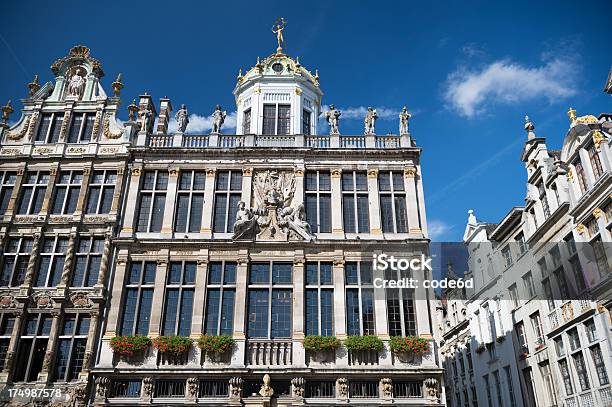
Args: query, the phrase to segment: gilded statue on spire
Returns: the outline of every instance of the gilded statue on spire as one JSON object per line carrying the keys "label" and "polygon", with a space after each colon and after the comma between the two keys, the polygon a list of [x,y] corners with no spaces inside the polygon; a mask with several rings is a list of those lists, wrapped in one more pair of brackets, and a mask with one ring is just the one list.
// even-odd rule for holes
{"label": "gilded statue on spire", "polygon": [[282,54],[283,49],[280,43],[284,44],[283,30],[285,29],[286,23],[283,17],[277,19],[273,25],[272,30],[273,33],[276,34],[278,46],[277,50],[277,54]]}

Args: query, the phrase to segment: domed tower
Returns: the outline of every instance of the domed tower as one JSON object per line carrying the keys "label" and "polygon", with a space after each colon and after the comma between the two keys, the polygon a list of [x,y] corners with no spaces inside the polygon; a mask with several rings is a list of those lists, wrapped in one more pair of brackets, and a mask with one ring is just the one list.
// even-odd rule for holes
{"label": "domed tower", "polygon": [[283,52],[282,43],[282,32],[283,26],[277,26],[277,30],[281,30],[277,52],[262,60],[258,57],[256,65],[249,69],[243,76],[240,71],[233,93],[235,97],[237,109],[237,134],[278,135],[296,134],[317,135],[317,119],[320,113],[321,99],[323,94],[319,86],[319,77],[316,71],[314,75],[300,64],[299,58],[294,59]]}

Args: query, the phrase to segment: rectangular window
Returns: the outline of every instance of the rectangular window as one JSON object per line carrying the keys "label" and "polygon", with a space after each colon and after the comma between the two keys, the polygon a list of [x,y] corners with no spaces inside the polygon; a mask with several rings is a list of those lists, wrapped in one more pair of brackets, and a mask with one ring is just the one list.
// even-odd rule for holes
{"label": "rectangular window", "polygon": [[236,276],[237,262],[216,261],[209,264],[209,269],[207,287],[207,295],[205,329],[205,333],[211,335],[221,335],[225,334],[230,335],[233,333],[233,321],[236,286]]}
{"label": "rectangular window", "polygon": [[0,372],[4,370],[5,363],[7,354],[9,348],[10,340],[13,335],[13,331],[15,319],[11,314],[6,313],[2,313],[0,316]]}
{"label": "rectangular window", "polygon": [[546,192],[545,187],[543,182],[542,182],[538,184],[538,186],[539,198],[542,204],[542,207],[545,219],[548,219],[550,216],[550,209],[547,197],[546,196]]}
{"label": "rectangular window", "polygon": [[25,176],[21,187],[21,191],[17,213],[21,215],[38,214],[42,207],[49,179],[49,173],[40,171],[28,171]]}
{"label": "rectangular window", "polygon": [[562,357],[565,356],[565,349],[563,339],[562,337],[559,337],[554,339],[555,345],[555,350],[558,357]]}
{"label": "rectangular window", "polygon": [[568,337],[571,351],[574,351],[580,348],[581,346],[579,335],[577,329],[578,328],[575,328],[568,331]]}
{"label": "rectangular window", "polygon": [[70,381],[77,380],[80,372],[83,366],[86,345],[89,332],[90,320],[88,316],[77,314],[65,314],[63,325],[58,338],[57,352],[54,375],[54,381]]}
{"label": "rectangular window", "polygon": [[523,254],[528,250],[528,246],[526,242],[525,237],[523,233],[521,233],[516,236],[515,241],[517,242],[520,256],[521,255]]}
{"label": "rectangular window", "polygon": [[517,407],[516,396],[514,389],[512,374],[510,366],[505,366],[504,369],[508,388],[508,392],[510,403],[510,407]]}
{"label": "rectangular window", "polygon": [[263,129],[262,134],[267,135],[272,135],[276,134],[276,128],[275,130],[276,122],[276,105],[265,104],[263,108]]}
{"label": "rectangular window", "polygon": [[558,361],[559,368],[563,382],[566,396],[569,396],[573,394],[573,383],[572,385],[571,375],[569,371],[569,367],[566,359],[562,359]]}
{"label": "rectangular window", "polygon": [[484,375],[483,378],[485,385],[487,397],[488,406],[491,407],[493,407],[492,400],[492,394],[488,375]]}
{"label": "rectangular window", "polygon": [[502,249],[502,255],[504,262],[504,266],[507,268],[511,266],[513,262],[510,246],[508,245]]}
{"label": "rectangular window", "polygon": [[587,149],[589,157],[592,167],[595,180],[598,180],[604,173],[600,158],[597,149],[593,143]]}
{"label": "rectangular window", "polygon": [[306,288],[305,293],[306,325],[306,335],[312,335],[331,336],[334,334],[333,323],[334,310],[333,305],[333,281],[332,276],[333,264],[330,262],[306,262],[305,275]]}
{"label": "rectangular window", "polygon": [[590,348],[590,352],[595,366],[600,386],[603,386],[609,384],[609,380],[607,371],[601,349],[599,345],[595,345]]}
{"label": "rectangular window", "polygon": [[223,171],[218,171],[216,179],[213,227],[214,232],[227,233],[232,232],[236,217],[239,202],[241,198],[242,182],[242,172],[239,170],[225,170]]}
{"label": "rectangular window", "polygon": [[40,122],[37,133],[35,139],[36,142],[47,143],[56,143],[58,142],[63,120],[64,112],[56,112],[54,113],[43,113]]}
{"label": "rectangular window", "polygon": [[517,308],[519,305],[518,290],[516,284],[514,284],[509,287],[510,298],[512,302],[513,308]]}
{"label": "rectangular window", "polygon": [[290,105],[278,104],[264,104],[263,129],[262,135],[286,135],[290,133]]}
{"label": "rectangular window", "polygon": [[290,132],[290,105],[278,105],[277,133],[275,134],[282,135],[288,135]]}
{"label": "rectangular window", "polygon": [[370,228],[369,223],[369,202],[367,184],[367,177],[365,172],[356,172],[350,171],[342,174],[342,199],[343,213],[344,229],[346,233],[368,233]]}
{"label": "rectangular window", "polygon": [[52,321],[52,317],[48,314],[39,313],[37,314],[29,314],[25,319],[18,347],[16,359],[20,363],[16,363],[13,379],[14,382],[32,382],[37,381],[38,375],[41,371],[47,347]]}
{"label": "rectangular window", "polygon": [[248,310],[248,337],[253,338],[287,338],[291,337],[292,328],[291,324],[292,318],[292,263],[273,262],[265,263],[251,263],[249,273]]}
{"label": "rectangular window", "polygon": [[86,207],[86,214],[108,214],[111,209],[117,176],[116,171],[108,170],[95,170],[91,177],[88,189],[88,195]]}
{"label": "rectangular window", "polygon": [[590,390],[590,386],[587,369],[583,355],[582,351],[572,354],[572,357],[576,371],[582,391]]}
{"label": "rectangular window", "polygon": [[179,233],[200,232],[203,212],[204,194],[206,175],[204,171],[183,170],[180,174],[179,184],[177,193],[175,214],[175,223],[174,230]]}
{"label": "rectangular window", "polygon": [[170,263],[168,270],[165,292],[163,335],[169,336],[170,335],[189,336],[191,332],[191,325],[193,309],[193,304],[197,266],[197,262],[180,261]]}
{"label": "rectangular window", "polygon": [[84,143],[89,142],[92,138],[93,134],[93,130],[95,119],[95,113],[91,112],[89,113],[75,113],[73,118],[69,132],[68,139],[68,143]]}
{"label": "rectangular window", "polygon": [[93,236],[81,236],[79,239],[75,256],[74,269],[71,286],[74,287],[93,287],[97,282],[99,274],[101,261],[104,248],[104,238]]}
{"label": "rectangular window", "polygon": [[382,228],[383,232],[388,233],[408,233],[407,208],[404,184],[404,180],[401,172],[395,171],[385,171],[378,174],[378,182],[380,197],[380,204]]}
{"label": "rectangular window", "polygon": [[536,335],[536,341],[535,339],[536,347],[544,345],[544,336],[543,329],[539,312],[536,312],[530,316],[530,320],[531,322],[532,328]]}
{"label": "rectangular window", "polygon": [[[410,288],[387,288],[385,290],[388,325],[388,332],[390,336],[405,336],[416,335],[416,319],[414,297],[414,290]],[[399,280],[405,278],[409,278],[408,272],[395,270],[388,268],[385,272],[384,278],[387,280]]]}
{"label": "rectangular window", "polygon": [[555,307],[555,302],[552,289],[550,280],[548,278],[544,280],[543,279],[542,284],[549,311],[553,311]]}
{"label": "rectangular window", "polygon": [[532,274],[529,272],[522,277],[525,288],[527,294],[527,298],[529,299],[534,297],[536,293]]}
{"label": "rectangular window", "polygon": [[68,237],[45,237],[43,241],[38,267],[37,276],[35,282],[35,287],[55,287],[60,282],[65,260],[65,255],[68,245]]}
{"label": "rectangular window", "polygon": [[146,335],[148,334],[155,280],[156,268],[157,264],[154,262],[138,262],[131,262],[125,286],[123,313],[121,328],[121,335]]}
{"label": "rectangular window", "polygon": [[590,319],[584,323],[584,326],[586,333],[589,344],[597,340],[598,339],[597,330],[595,323],[593,319]]}
{"label": "rectangular window", "polygon": [[23,284],[27,270],[28,265],[33,244],[33,239],[28,237],[22,237],[18,238],[9,238],[4,252],[2,255],[2,273],[0,277],[0,286],[4,286],[17,287]]}
{"label": "rectangular window", "polygon": [[603,277],[610,273],[610,269],[608,264],[608,260],[606,252],[606,247],[602,241],[601,235],[599,236],[591,242],[593,249],[595,257],[595,261],[600,277]]}
{"label": "rectangular window", "polygon": [[579,159],[574,165],[576,170],[576,174],[581,192],[584,194],[586,191],[588,187],[588,185],[585,172],[582,164]]}
{"label": "rectangular window", "polygon": [[144,173],[140,194],[140,200],[138,212],[138,217],[137,232],[160,232],[162,227],[164,214],[166,195],[168,180],[168,172],[165,170],[152,170]]}
{"label": "rectangular window", "polygon": [[309,110],[303,109],[302,118],[302,133],[305,135],[310,135],[311,133],[311,117],[312,113]]}
{"label": "rectangular window", "polygon": [[307,171],[305,179],[305,205],[307,222],[310,226],[313,233],[331,233],[331,190],[330,173],[325,171]]}
{"label": "rectangular window", "polygon": [[83,178],[83,175],[81,171],[62,171],[59,175],[55,188],[51,214],[73,214],[76,208]]}
{"label": "rectangular window", "polygon": [[493,371],[493,376],[495,384],[497,399],[498,406],[503,407],[503,397],[502,393],[501,384],[499,373],[499,371]]}
{"label": "rectangular window", "polygon": [[15,172],[0,172],[0,216],[4,215],[8,207],[9,202],[13,192],[16,181],[17,175]]}
{"label": "rectangular window", "polygon": [[251,110],[250,108],[246,110],[245,110],[243,114],[243,129],[242,133],[245,134],[251,134]]}
{"label": "rectangular window", "polygon": [[347,331],[349,335],[375,335],[375,319],[372,265],[371,261],[363,261],[359,262],[345,262],[346,303],[347,323]]}
{"label": "rectangular window", "polygon": [[515,333],[518,340],[519,347],[520,349],[519,350],[521,354],[530,352],[529,351],[529,350],[525,328],[523,322],[520,322],[515,325]]}
{"label": "rectangular window", "polygon": [[557,398],[556,392],[555,390],[554,381],[550,367],[549,362],[547,361],[539,365],[541,375],[544,381],[546,391],[547,401],[548,401],[547,405],[551,406],[555,405]]}

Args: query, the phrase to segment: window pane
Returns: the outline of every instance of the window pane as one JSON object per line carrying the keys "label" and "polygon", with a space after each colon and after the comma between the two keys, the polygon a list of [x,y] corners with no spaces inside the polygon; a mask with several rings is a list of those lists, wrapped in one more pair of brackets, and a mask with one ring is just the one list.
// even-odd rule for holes
{"label": "window pane", "polygon": [[80,129],[82,124],[83,118],[82,114],[77,114],[75,115],[74,115],[70,129],[68,140],[69,143],[74,143],[78,142]]}
{"label": "window pane", "polygon": [[220,334],[232,334],[233,330],[233,318],[234,308],[235,294],[234,290],[224,290],[223,295],[223,301],[221,313],[221,330]]}
{"label": "window pane", "polygon": [[178,194],[176,214],[175,225],[175,232],[186,232],[187,220],[188,213],[189,207],[189,194]]}
{"label": "window pane", "polygon": [[202,215],[203,211],[204,196],[200,194],[192,196],[191,210],[189,228],[189,232],[199,232],[201,228]]}
{"label": "window pane", "polygon": [[292,280],[292,263],[273,263],[272,273],[272,280],[273,284],[290,284]]}
{"label": "window pane", "polygon": [[269,302],[268,297],[268,290],[262,289],[249,290],[248,307],[248,335],[252,338],[266,338],[268,333],[268,306]]}
{"label": "window pane", "polygon": [[392,196],[390,195],[380,195],[380,204],[381,214],[382,228],[383,232],[388,233],[394,233],[393,221],[393,217]]}
{"label": "window pane", "polygon": [[331,196],[327,194],[325,195],[320,195],[319,202],[319,224],[318,231],[321,233],[331,233]]}
{"label": "window pane", "polygon": [[219,315],[220,303],[220,289],[209,289],[207,294],[206,313],[205,333],[207,334],[218,335],[217,327]]}
{"label": "window pane", "polygon": [[292,294],[291,290],[273,290],[272,295],[271,338],[286,338],[291,337],[291,316]]}
{"label": "window pane", "polygon": [[251,265],[250,278],[249,282],[252,284],[265,283],[269,283],[269,270],[270,266],[269,263],[252,263]]}

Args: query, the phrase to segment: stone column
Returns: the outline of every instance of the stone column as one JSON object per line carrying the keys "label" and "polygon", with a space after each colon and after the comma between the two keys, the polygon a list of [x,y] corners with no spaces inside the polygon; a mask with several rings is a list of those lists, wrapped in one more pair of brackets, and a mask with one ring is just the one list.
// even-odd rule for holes
{"label": "stone column", "polygon": [[131,203],[130,205],[126,205],[125,209],[125,213],[123,217],[123,227],[120,234],[121,236],[130,237],[135,231],[136,211],[139,194],[139,190],[142,171],[142,164],[140,163],[132,169],[129,187],[127,194],[127,202]]}
{"label": "stone column", "polygon": [[16,361],[15,357],[18,345],[20,338],[19,332],[21,332],[24,316],[23,310],[20,310],[15,313],[15,320],[5,360],[4,368],[2,372],[0,372],[0,382],[7,382],[9,378],[11,378],[13,370],[15,363],[22,363],[22,361]]}
{"label": "stone column", "polygon": [[370,169],[367,173],[368,196],[369,204],[370,229],[370,233],[374,235],[382,235],[380,212],[380,206],[378,186],[378,169]]}
{"label": "stone column", "polygon": [[404,169],[404,180],[406,192],[406,198],[408,209],[408,221],[409,233],[422,234],[421,225],[419,221],[418,206],[417,200],[418,200],[416,184],[416,167],[409,167]]}
{"label": "stone column", "polygon": [[305,175],[304,167],[299,167],[294,170],[295,180],[294,203],[304,203],[305,198],[304,193],[304,173]]}
{"label": "stone column", "polygon": [[49,207],[53,194],[54,188],[58,174],[58,169],[59,165],[57,164],[50,169],[50,175],[41,209],[39,213],[39,218],[47,215]]}
{"label": "stone column", "polygon": [[30,289],[33,280],[39,252],[40,248],[41,233],[39,229],[34,235],[32,249],[30,255],[26,273],[23,283],[21,287],[22,294],[27,295],[27,291]]}
{"label": "stone column", "polygon": [[25,163],[17,170],[17,174],[15,184],[5,213],[4,214],[4,220],[9,223],[14,213],[17,200],[21,192],[21,187],[25,174]]}
{"label": "stone column", "polygon": [[80,189],[76,207],[73,216],[77,218],[81,216],[84,212],[86,202],[87,192],[90,183],[92,167],[92,163],[85,163],[83,170],[83,177],[81,185],[81,189]]}
{"label": "stone column", "polygon": [[96,287],[104,287],[109,268],[109,263],[111,252],[111,238],[112,234],[111,227],[108,227],[107,232],[106,231],[102,256],[100,262],[100,267],[98,279],[96,283]]}
{"label": "stone column", "polygon": [[[337,250],[334,254],[333,269],[334,299],[334,328],[335,336],[341,340],[347,338],[346,315],[345,288],[344,268],[345,261],[341,250]],[[348,353],[340,348],[336,350],[336,366],[341,367],[348,367]]]}
{"label": "stone column", "polygon": [[203,217],[200,232],[208,235],[209,238],[212,234],[213,209],[216,174],[216,169],[212,168],[206,169],[206,178],[204,198],[203,211]]}
{"label": "stone column", "polygon": [[53,371],[55,361],[55,344],[59,331],[60,314],[59,310],[54,310],[52,313],[52,323],[48,340],[47,347],[43,362],[41,371],[38,376],[38,382],[46,382],[50,381],[52,374],[49,373]]}
{"label": "stone column", "polygon": [[426,215],[424,193],[422,180],[420,166],[417,166],[416,176],[415,179],[418,197],[418,211],[420,219],[420,227],[422,231],[423,236],[428,237],[428,231]]}
{"label": "stone column", "polygon": [[331,211],[332,233],[339,237],[344,237],[342,213],[342,190],[341,183],[342,169],[337,168],[331,170],[331,200],[332,206]]}
{"label": "stone column", "polygon": [[234,313],[234,319],[233,336],[236,341],[236,350],[232,356],[232,366],[244,366],[246,346],[245,340],[246,338],[247,287],[248,267],[248,249],[241,249],[238,255],[238,260],[236,276],[236,289]]}
{"label": "stone column", "polygon": [[243,168],[242,173],[243,173],[242,180],[241,200],[245,202],[247,208],[251,207],[252,183],[252,178],[253,168]]}
{"label": "stone column", "polygon": [[58,284],[58,288],[64,288],[69,285],[70,279],[72,272],[72,268],[74,261],[75,248],[78,235],[75,226],[70,234],[68,245],[66,253],[63,271],[61,277],[60,283]]}
{"label": "stone column", "polygon": [[208,253],[204,254],[205,255],[200,254],[197,264],[197,269],[195,287],[194,301],[193,310],[194,308],[191,330],[191,337],[195,339],[199,338],[201,333],[203,332],[203,325],[205,302],[207,293],[206,291],[206,287],[208,268]]}
{"label": "stone column", "polygon": [[[123,186],[125,174],[125,164],[124,164],[117,167],[117,176],[116,181],[111,208],[109,212],[110,215],[115,215],[119,212],[122,201],[121,199],[123,192]],[[133,211],[136,205],[136,201],[130,201],[133,205],[126,205],[126,215],[130,209]],[[138,181],[140,179],[138,176]],[[136,185],[139,186],[139,183]]]}
{"label": "stone column", "polygon": [[296,250],[295,257],[293,263],[293,306],[292,315],[293,327],[292,331],[293,363],[294,367],[306,367],[305,354],[303,343],[305,336],[304,314],[305,316],[304,297],[304,255],[302,250]]}
{"label": "stone column", "polygon": [[157,260],[157,266],[155,278],[155,284],[152,302],[149,330],[149,337],[153,338],[159,336],[162,331],[162,326],[161,326],[165,293],[165,288],[167,277],[168,263],[167,259],[169,251],[165,250],[159,254],[165,258]]}
{"label": "stone column", "polygon": [[85,349],[83,364],[81,371],[78,378],[84,381],[87,380],[88,375],[92,364],[93,364],[95,356],[94,357],[95,352],[98,333],[99,311],[95,310],[90,312],[90,323],[88,333],[88,337]]}
{"label": "stone column", "polygon": [[173,221],[175,210],[175,206],[178,184],[179,169],[176,167],[169,168],[169,175],[166,194],[166,198],[161,233],[162,237],[171,238],[173,230]]}
{"label": "stone column", "polygon": [[110,338],[116,336],[119,331],[119,319],[123,308],[122,304],[122,295],[125,283],[125,277],[128,259],[128,250],[121,250],[118,255],[118,259],[116,263],[114,279],[112,286],[112,291],[110,308],[107,316],[105,337]]}

